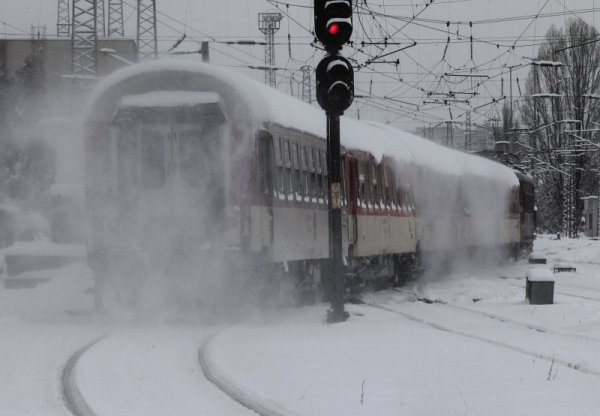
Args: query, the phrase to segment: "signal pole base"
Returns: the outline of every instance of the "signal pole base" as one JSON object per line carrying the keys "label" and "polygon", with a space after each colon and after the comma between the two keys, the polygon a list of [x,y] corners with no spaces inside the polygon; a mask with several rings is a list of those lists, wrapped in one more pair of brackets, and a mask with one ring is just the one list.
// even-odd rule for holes
{"label": "signal pole base", "polygon": [[345,322],[349,317],[349,313],[348,312],[344,310],[338,311],[333,309],[329,309],[327,312],[327,316],[326,321],[328,324]]}

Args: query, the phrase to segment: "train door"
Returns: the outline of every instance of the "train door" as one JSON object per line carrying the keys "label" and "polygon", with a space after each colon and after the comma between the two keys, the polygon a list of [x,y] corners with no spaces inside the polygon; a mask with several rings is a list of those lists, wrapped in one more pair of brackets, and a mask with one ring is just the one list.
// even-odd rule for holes
{"label": "train door", "polygon": [[217,230],[225,210],[224,170],[222,165],[225,161],[220,125],[213,125],[205,123],[177,123],[172,126],[171,138],[173,167],[173,199],[175,206],[175,213],[179,222],[183,222],[189,231],[209,242],[218,237]]}
{"label": "train door", "polygon": [[174,180],[173,176],[174,168],[173,148],[171,126],[164,122],[158,123],[141,121],[119,136],[119,141],[117,147],[117,159],[122,159],[118,162],[119,168],[118,174],[119,196],[121,206],[126,208],[129,214],[125,220],[125,227],[134,227],[131,231],[137,243],[144,246],[155,245],[164,240],[165,232],[174,214],[173,196],[174,192]]}

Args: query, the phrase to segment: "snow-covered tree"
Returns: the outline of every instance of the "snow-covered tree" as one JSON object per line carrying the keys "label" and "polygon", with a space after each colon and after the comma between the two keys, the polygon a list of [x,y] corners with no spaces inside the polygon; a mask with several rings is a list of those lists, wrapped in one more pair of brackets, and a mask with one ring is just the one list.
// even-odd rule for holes
{"label": "snow-covered tree", "polygon": [[551,232],[565,230],[564,211],[571,208],[571,234],[576,234],[583,207],[581,197],[598,193],[598,157],[599,133],[594,131],[600,127],[594,123],[600,122],[600,75],[600,38],[597,30],[579,17],[568,20],[565,29],[550,28],[530,70],[526,90],[526,97],[521,107],[522,122],[531,130],[526,145],[530,147],[530,168],[538,183],[538,225]]}

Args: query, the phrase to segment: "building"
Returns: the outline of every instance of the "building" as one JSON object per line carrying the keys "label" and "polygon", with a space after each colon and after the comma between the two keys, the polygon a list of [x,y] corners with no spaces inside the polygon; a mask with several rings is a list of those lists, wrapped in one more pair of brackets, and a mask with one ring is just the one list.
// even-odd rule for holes
{"label": "building", "polygon": [[[65,75],[71,74],[72,51],[72,43],[70,38],[59,38],[49,39],[33,37],[29,39],[0,39],[0,66],[5,68],[9,75],[14,74],[24,63],[27,58],[38,55],[43,63],[46,83],[58,81]],[[125,64],[108,55],[100,52],[101,49],[108,48],[114,50],[116,54],[132,62],[136,60],[137,51],[134,39],[119,38],[109,39],[98,39],[97,73],[99,77],[107,75]]]}
{"label": "building", "polygon": [[[71,77],[72,69],[72,44],[70,38],[46,38],[38,36],[33,36],[28,39],[0,39],[0,71],[10,79],[14,79],[18,70],[26,65],[26,61],[34,62],[41,79],[41,92],[38,106],[44,110],[40,117],[67,116],[74,109],[80,108],[81,103],[85,98],[85,94],[81,94],[81,86],[86,87],[85,82],[75,80]],[[111,49],[117,55],[128,61],[135,61],[137,53],[136,42],[132,39],[118,38],[110,39],[98,39],[97,54],[97,76],[102,77],[126,65],[123,61],[100,51],[104,49]]]}

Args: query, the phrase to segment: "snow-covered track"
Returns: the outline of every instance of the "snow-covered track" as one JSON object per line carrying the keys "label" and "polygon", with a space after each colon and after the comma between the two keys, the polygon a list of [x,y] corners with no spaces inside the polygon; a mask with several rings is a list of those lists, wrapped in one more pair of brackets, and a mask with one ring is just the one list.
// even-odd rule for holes
{"label": "snow-covered track", "polygon": [[[533,331],[561,336],[598,344],[600,344],[600,338],[591,337],[586,335],[559,331],[538,325],[519,321],[500,315],[478,310],[456,305],[441,301],[431,301],[431,303],[435,303],[441,306],[482,316],[499,321],[507,325],[511,325],[525,328]],[[408,294],[413,296],[418,300],[424,300],[415,293],[396,289],[395,291],[399,293]]]}
{"label": "snow-covered track", "polygon": [[85,345],[75,352],[67,361],[63,370],[61,378],[63,393],[67,407],[74,416],[98,416],[90,407],[83,398],[76,381],[75,376],[75,371],[77,364],[82,356],[94,346],[104,339],[107,336],[103,336]]}
{"label": "snow-covered track", "polygon": [[214,385],[233,400],[243,406],[261,416],[295,416],[295,414],[276,408],[245,392],[236,386],[223,374],[219,370],[217,365],[210,360],[210,350],[213,340],[220,334],[218,333],[210,337],[201,347],[198,354],[198,359],[205,377]]}
{"label": "snow-covered track", "polygon": [[554,363],[583,373],[600,377],[600,371],[576,360],[573,361],[542,352],[533,350],[509,343],[497,340],[484,336],[458,329],[429,320],[420,317],[413,314],[402,311],[389,307],[367,302],[365,305],[399,315],[409,320],[435,329],[441,331],[476,340],[493,346],[509,350],[538,359],[544,360],[550,363]]}

